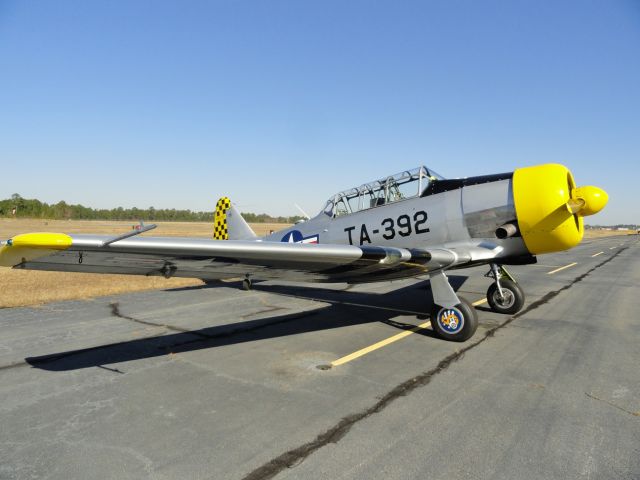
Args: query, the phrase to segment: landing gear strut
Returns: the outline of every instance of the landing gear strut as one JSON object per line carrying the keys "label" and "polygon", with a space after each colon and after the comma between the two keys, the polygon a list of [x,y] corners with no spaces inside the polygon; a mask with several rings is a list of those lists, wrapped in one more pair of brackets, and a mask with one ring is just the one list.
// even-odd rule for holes
{"label": "landing gear strut", "polygon": [[442,339],[453,341],[462,342],[472,337],[476,330],[478,325],[478,321],[476,312],[473,306],[465,299],[459,298],[449,283],[444,271],[441,271],[430,276],[431,287],[434,299],[434,304],[431,310],[431,324],[434,332]]}
{"label": "landing gear strut", "polygon": [[496,280],[490,286],[487,292],[487,299],[490,307],[494,312],[506,314],[514,314],[521,310],[524,304],[525,296],[523,291],[513,278],[502,265],[490,264],[491,271],[485,275]]}
{"label": "landing gear strut", "polygon": [[242,286],[243,290],[248,291],[252,289],[252,282],[248,275],[244,280],[243,279]]}

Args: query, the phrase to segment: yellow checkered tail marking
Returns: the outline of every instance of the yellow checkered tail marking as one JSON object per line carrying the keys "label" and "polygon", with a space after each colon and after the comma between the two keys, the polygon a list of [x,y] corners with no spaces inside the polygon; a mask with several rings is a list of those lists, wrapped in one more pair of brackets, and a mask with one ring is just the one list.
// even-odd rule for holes
{"label": "yellow checkered tail marking", "polygon": [[227,222],[227,212],[231,206],[231,200],[227,197],[221,197],[217,202],[214,217],[214,227],[213,238],[216,240],[228,240],[229,238]]}

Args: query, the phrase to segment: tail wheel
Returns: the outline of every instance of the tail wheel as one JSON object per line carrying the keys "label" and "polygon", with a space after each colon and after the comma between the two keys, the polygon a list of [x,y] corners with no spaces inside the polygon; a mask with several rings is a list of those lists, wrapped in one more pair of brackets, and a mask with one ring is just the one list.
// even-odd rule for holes
{"label": "tail wheel", "polygon": [[495,312],[505,314],[514,314],[521,310],[524,304],[525,298],[524,292],[517,283],[507,279],[500,279],[500,285],[502,292],[502,297],[495,282],[491,284],[487,292],[487,299],[491,309]]}
{"label": "tail wheel", "polygon": [[472,305],[465,299],[460,298],[461,303],[449,308],[434,304],[431,311],[431,323],[433,330],[440,338],[451,341],[462,342],[467,340],[473,336],[478,326],[478,321],[476,312]]}

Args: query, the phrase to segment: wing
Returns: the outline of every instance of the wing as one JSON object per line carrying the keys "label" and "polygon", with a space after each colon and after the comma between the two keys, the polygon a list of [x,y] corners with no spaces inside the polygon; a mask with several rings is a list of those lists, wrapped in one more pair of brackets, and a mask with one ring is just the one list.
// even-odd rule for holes
{"label": "wing", "polygon": [[280,279],[325,282],[343,282],[358,283],[421,275],[469,262],[473,259],[459,248],[407,249],[392,247],[319,244],[305,244],[253,241],[222,241],[194,238],[150,237],[135,237],[114,241],[108,236],[35,233],[19,235],[0,245],[0,265],[26,269],[79,272],[130,274],[155,276],[199,278],[205,280],[250,276],[255,279]]}

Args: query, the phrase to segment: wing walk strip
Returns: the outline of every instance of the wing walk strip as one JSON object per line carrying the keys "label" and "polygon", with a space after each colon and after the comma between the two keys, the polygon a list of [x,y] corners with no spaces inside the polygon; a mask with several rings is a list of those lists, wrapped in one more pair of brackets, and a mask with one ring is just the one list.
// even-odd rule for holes
{"label": "wing walk strip", "polygon": [[[427,321],[409,330],[397,334],[380,341],[336,360],[330,363],[331,367],[336,367],[342,365],[383,347],[407,337],[412,334],[426,329],[430,329],[431,322]],[[486,297],[471,304],[475,306],[487,303]],[[361,307],[366,305],[357,305]],[[395,309],[388,309],[396,311]]]}

